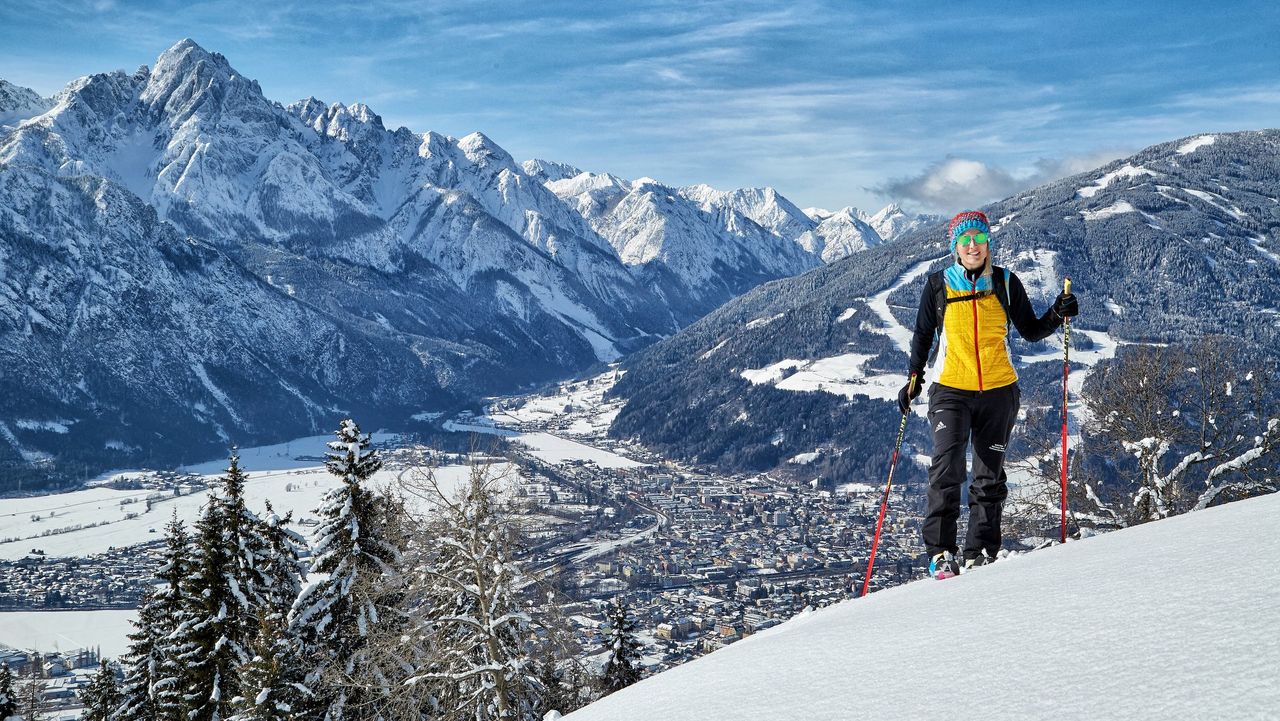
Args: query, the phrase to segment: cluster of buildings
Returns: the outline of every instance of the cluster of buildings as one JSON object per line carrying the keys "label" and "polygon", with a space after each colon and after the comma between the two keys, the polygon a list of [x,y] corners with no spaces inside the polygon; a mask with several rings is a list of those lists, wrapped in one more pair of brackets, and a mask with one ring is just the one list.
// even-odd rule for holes
{"label": "cluster of buildings", "polygon": [[157,541],[141,546],[113,549],[105,553],[84,557],[48,557],[42,554],[31,554],[21,559],[0,561],[0,610],[84,609],[137,608],[142,591],[154,578],[161,543]]}
{"label": "cluster of buildings", "polygon": [[[854,597],[861,591],[869,548],[867,541],[880,508],[877,494],[839,495],[775,482],[767,477],[719,477],[660,468],[625,470],[582,465],[561,467],[566,478],[595,483],[594,495],[618,507],[618,523],[577,540],[573,547],[587,554],[594,544],[607,552],[563,568],[555,586],[575,602],[567,607],[583,649],[597,648],[607,640],[606,607],[619,596],[635,614],[647,650],[646,665],[654,671],[671,667],[785,621],[803,611]],[[918,517],[891,507],[886,517],[872,585],[877,589],[923,576]]]}
{"label": "cluster of buildings", "polygon": [[[100,656],[94,649],[80,649],[67,652],[41,653],[13,648],[0,644],[0,663],[7,664],[14,677],[13,686],[19,708],[24,710],[30,707],[34,696],[34,706],[39,709],[38,719],[64,721],[81,718],[83,707],[83,694],[99,666]],[[111,667],[120,681],[121,673],[118,663],[112,663]]]}
{"label": "cluster of buildings", "polygon": [[[649,464],[638,468],[605,468],[588,461],[567,461],[539,471],[545,486],[536,501],[540,510],[556,512],[560,499],[572,499],[574,510],[588,509],[574,536],[540,551],[560,561],[553,566],[542,565],[545,578],[570,600],[564,609],[587,656],[598,653],[608,638],[606,607],[620,597],[634,613],[646,651],[646,667],[655,671],[671,667],[778,624],[804,611],[857,596],[861,592],[872,535],[880,509],[881,493],[875,484],[854,484],[844,492],[825,491],[768,475],[722,475],[680,466],[619,440],[577,435],[576,439]],[[871,589],[882,588],[925,576],[919,518],[914,505],[895,492],[887,509]],[[520,430],[553,432],[588,426],[582,416],[600,412],[598,407],[568,407],[548,421],[523,422]],[[587,523],[604,517],[608,523]]]}

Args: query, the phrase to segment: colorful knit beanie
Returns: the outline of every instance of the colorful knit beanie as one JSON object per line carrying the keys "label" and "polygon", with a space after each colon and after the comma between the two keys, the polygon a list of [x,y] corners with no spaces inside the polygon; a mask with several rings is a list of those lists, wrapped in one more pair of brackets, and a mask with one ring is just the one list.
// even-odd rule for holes
{"label": "colorful knit beanie", "polygon": [[957,238],[968,230],[976,228],[990,235],[990,224],[988,218],[983,212],[974,210],[966,210],[955,215],[950,222],[948,234],[950,242],[951,253],[956,253]]}

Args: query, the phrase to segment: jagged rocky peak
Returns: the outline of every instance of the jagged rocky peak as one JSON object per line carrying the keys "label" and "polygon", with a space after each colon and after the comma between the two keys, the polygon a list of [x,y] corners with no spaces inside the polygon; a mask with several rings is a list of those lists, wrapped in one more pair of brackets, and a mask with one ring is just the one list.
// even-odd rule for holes
{"label": "jagged rocky peak", "polygon": [[549,183],[573,178],[585,172],[574,166],[564,163],[539,159],[531,159],[524,161],[520,164],[525,174],[543,183]]}
{"label": "jagged rocky peak", "polygon": [[848,206],[828,214],[825,220],[836,219],[847,221],[859,221],[866,222],[865,214],[857,208],[853,206]]}
{"label": "jagged rocky peak", "polygon": [[349,106],[339,102],[335,102],[327,106],[321,101],[313,97],[289,105],[286,110],[299,118],[319,134],[347,142],[369,133],[379,136],[386,130],[381,117],[363,103],[356,103]]}
{"label": "jagged rocky peak", "polygon": [[285,108],[286,111],[296,116],[306,124],[310,126],[314,124],[316,120],[325,116],[328,110],[328,106],[322,101],[310,95],[309,97],[290,104]]}
{"label": "jagged rocky peak", "polygon": [[168,73],[183,73],[193,69],[201,63],[207,63],[229,74],[235,72],[226,57],[219,53],[207,51],[191,38],[184,38],[163,52],[156,61],[155,74],[160,75]]}
{"label": "jagged rocky peak", "polygon": [[455,139],[434,131],[427,131],[420,135],[421,140],[418,155],[423,158],[447,158],[454,147]]}
{"label": "jagged rocky peak", "polygon": [[121,110],[137,97],[139,90],[146,81],[146,74],[136,73],[132,76],[118,70],[110,73],[101,73],[80,77],[67,84],[53,99],[53,109],[76,110],[78,115],[87,111],[89,116],[80,117],[81,123],[117,121]]}
{"label": "jagged rocky peak", "polygon": [[558,196],[565,199],[574,198],[586,194],[611,196],[621,193],[629,192],[634,184],[622,178],[606,173],[597,173],[581,172],[574,175],[551,181],[544,181],[546,187]]}
{"label": "jagged rocky peak", "polygon": [[822,219],[817,228],[817,234],[824,238],[825,244],[822,253],[823,261],[832,262],[880,244],[884,241],[875,228],[864,220],[865,214],[853,207],[849,206],[829,214]]}
{"label": "jagged rocky peak", "polygon": [[53,99],[43,97],[33,90],[0,80],[0,130],[6,130],[45,113],[53,106]]}
{"label": "jagged rocky peak", "polygon": [[678,192],[683,196],[699,204],[703,210],[711,212],[719,210],[731,211],[742,215],[774,234],[785,238],[798,239],[804,234],[816,229],[816,223],[788,199],[771,187],[753,187],[722,191],[705,184],[681,187]]}
{"label": "jagged rocky peak", "polygon": [[653,178],[648,176],[643,176],[632,181],[631,186],[637,192],[670,192],[672,189],[668,186]]}
{"label": "jagged rocky peak", "polygon": [[512,156],[482,132],[477,131],[463,137],[457,141],[457,146],[469,160],[477,165],[487,165],[494,163],[514,169],[516,167]]}
{"label": "jagged rocky peak", "polygon": [[371,110],[365,103],[358,102],[347,107],[347,114],[357,121],[375,126],[381,129],[384,128],[382,118]]}
{"label": "jagged rocky peak", "polygon": [[206,105],[219,110],[224,109],[231,99],[238,98],[255,105],[270,106],[257,82],[238,74],[222,54],[209,52],[188,37],[180,41],[160,55],[148,78],[147,86],[140,97],[143,103],[175,115],[179,121]]}
{"label": "jagged rocky peak", "polygon": [[51,107],[51,100],[41,96],[35,91],[29,88],[19,86],[0,78],[0,118],[25,113],[38,114]]}

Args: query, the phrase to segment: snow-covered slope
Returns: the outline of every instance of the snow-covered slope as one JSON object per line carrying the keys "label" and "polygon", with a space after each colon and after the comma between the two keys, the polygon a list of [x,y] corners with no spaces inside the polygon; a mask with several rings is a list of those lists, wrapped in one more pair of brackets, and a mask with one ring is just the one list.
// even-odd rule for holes
{"label": "snow-covered slope", "polygon": [[804,615],[712,654],[640,682],[565,718],[575,721],[742,721],[888,719],[1272,719],[1280,705],[1280,687],[1274,676],[1280,657],[1273,621],[1280,612],[1280,566],[1272,562],[1280,551],[1274,520],[1280,516],[1280,494],[1230,504],[1003,560],[991,567],[944,582],[926,580],[900,586]]}

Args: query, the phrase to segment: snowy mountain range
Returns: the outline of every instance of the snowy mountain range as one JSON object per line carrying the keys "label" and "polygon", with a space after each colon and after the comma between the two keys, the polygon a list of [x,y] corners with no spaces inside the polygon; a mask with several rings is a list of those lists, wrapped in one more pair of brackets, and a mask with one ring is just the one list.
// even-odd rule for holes
{"label": "snowy mountain range", "polygon": [[[842,482],[851,477],[884,477],[890,455],[882,448],[897,427],[896,391],[905,383],[909,340],[925,275],[950,263],[944,220],[917,226],[857,256],[754,289],[673,336],[632,356],[614,393],[629,400],[611,427],[612,436],[636,438],[664,454],[741,469],[764,470],[797,458],[821,458],[810,467],[814,474]],[[1071,278],[1083,309],[1072,330],[1075,390],[1086,376],[1078,371],[1111,356],[1125,343],[1174,343],[1211,335],[1229,336],[1261,364],[1280,355],[1280,197],[1280,130],[1194,136],[1156,145],[1096,170],[1055,181],[984,208],[993,223],[995,260],[1018,274],[1040,313]],[[1013,335],[1012,349],[1022,377],[1023,406],[1052,405],[1061,393],[1061,334],[1033,346]],[[922,424],[910,424],[906,448],[913,453],[926,453],[930,445]]]}
{"label": "snowy mountain range", "polygon": [[[975,572],[941,582],[921,580],[806,613],[708,655],[643,680],[565,717],[569,721],[699,721],[730,718],[742,721],[882,719],[1262,719],[1280,705],[1280,693],[1271,671],[1280,660],[1280,644],[1273,643],[1270,626],[1277,604],[1274,589],[1280,577],[1273,564],[1255,562],[1280,550],[1271,527],[1280,508],[1280,495],[1271,494],[1005,559]],[[1177,559],[1176,571],[1152,558]]]}
{"label": "snowy mountain range", "polygon": [[670,188],[650,179],[630,181],[546,161],[517,162],[480,132],[460,138],[388,128],[369,107],[307,99],[286,106],[264,97],[258,84],[237,72],[226,58],[185,39],[161,54],[153,67],[80,77],[51,98],[0,80],[0,353],[7,358],[0,384],[0,469],[76,459],[89,466],[203,453],[229,442],[267,441],[329,428],[336,413],[363,410],[368,424],[394,424],[414,413],[564,375],[644,347],[764,281],[790,276],[882,241],[857,214],[814,220],[772,189]]}

